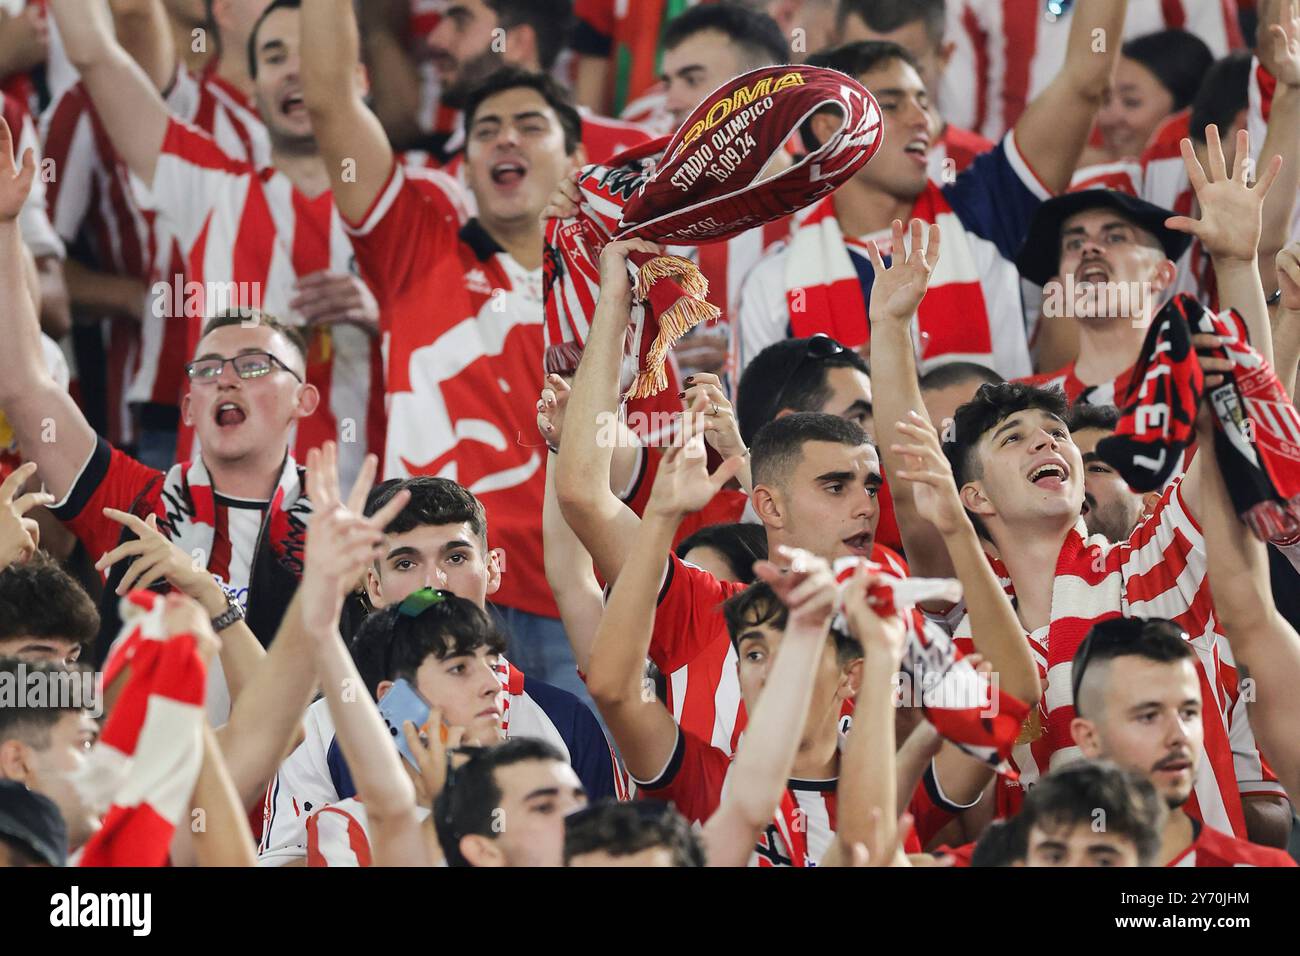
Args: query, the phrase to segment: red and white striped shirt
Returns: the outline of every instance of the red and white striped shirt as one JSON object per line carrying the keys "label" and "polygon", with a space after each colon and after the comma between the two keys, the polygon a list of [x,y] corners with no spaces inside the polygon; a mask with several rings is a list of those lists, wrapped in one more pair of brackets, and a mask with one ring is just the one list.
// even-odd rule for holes
{"label": "red and white striped shirt", "polygon": [[1082,398],[1089,404],[1098,405],[1122,405],[1122,401],[1117,401],[1117,397],[1122,400],[1132,374],[1132,367],[1122,373],[1112,381],[1090,386],[1082,382],[1075,373],[1075,362],[1072,361],[1065,367],[1055,372],[1039,374],[1016,380],[1042,388],[1060,387],[1063,391],[1069,403],[1073,404]]}
{"label": "red and white striped shirt", "polygon": [[[1049,23],[1043,0],[949,0],[945,40],[955,43],[954,53],[943,74],[938,99],[944,119],[996,141],[1014,126],[1027,105],[1055,78],[1065,60],[1072,13]],[[1168,28],[1184,28],[1204,41],[1217,59],[1242,45],[1235,0],[1148,0],[1129,4],[1122,37],[1129,39]]]}
{"label": "red and white striped shirt", "polygon": [[1276,848],[1263,846],[1230,836],[1213,828],[1192,821],[1197,830],[1195,839],[1190,846],[1168,863],[1166,867],[1297,867],[1296,862],[1284,851]]}
{"label": "red and white striped shirt", "polygon": [[[168,126],[151,189],[160,213],[185,253],[187,281],[199,283],[205,301],[204,316],[237,306],[259,307],[293,324],[297,318],[290,304],[297,278],[324,270],[334,273],[355,272],[353,251],[329,191],[307,198],[283,173],[228,156],[209,135],[174,119]],[[308,450],[343,433],[356,439],[340,443],[340,473],[355,477],[368,450],[383,447],[383,398],[381,357],[377,338],[349,325],[313,330],[308,337],[307,381],[319,388],[322,403],[314,415],[299,422],[294,446],[296,458],[304,459]],[[197,344],[199,319],[190,320],[190,353]]]}

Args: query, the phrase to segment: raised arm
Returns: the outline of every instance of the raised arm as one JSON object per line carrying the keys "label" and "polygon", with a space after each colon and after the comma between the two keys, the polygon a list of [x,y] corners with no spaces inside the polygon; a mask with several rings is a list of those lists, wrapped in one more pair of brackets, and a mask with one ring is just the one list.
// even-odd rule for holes
{"label": "raised arm", "polygon": [[366,65],[370,83],[370,98],[375,112],[392,143],[401,148],[415,144],[421,136],[418,119],[421,101],[421,86],[419,72],[403,40],[405,28],[402,21],[409,11],[409,0],[371,0],[357,5]]}
{"label": "raised arm", "polygon": [[827,645],[829,623],[837,600],[836,582],[826,561],[798,549],[783,549],[783,557],[789,561],[789,573],[767,560],[754,566],[758,577],[767,582],[789,611],[785,631],[764,684],[763,693],[749,720],[727,778],[727,787],[717,810],[704,826],[703,835],[710,867],[744,866],[752,855],[759,833],[772,821],[786,790],[810,704],[816,671]]}
{"label": "raised arm", "polygon": [[1026,108],[1014,128],[1016,142],[1021,154],[1042,183],[1054,193],[1063,192],[1068,187],[1109,84],[1122,42],[1122,31],[1127,5],[1126,0],[1089,0],[1074,7],[1065,61],[1055,78]]}
{"label": "raised arm", "polygon": [[917,513],[939,531],[961,585],[970,619],[974,646],[999,676],[1000,685],[1008,693],[1032,707],[1042,695],[1036,666],[1016,613],[985,556],[972,523],[960,501],[950,465],[942,451],[936,429],[922,414],[911,412],[910,420],[895,423],[900,443],[892,449],[903,457],[907,468],[898,474],[911,483]]}
{"label": "raised arm", "polygon": [[905,255],[903,223],[894,220],[892,266],[887,270],[877,247],[869,242],[867,250],[876,274],[869,309],[871,327],[870,348],[874,405],[873,412],[883,470],[892,492],[896,518],[910,569],[918,576],[951,577],[953,572],[951,560],[937,529],[917,513],[911,483],[897,473],[907,470],[903,456],[894,450],[894,423],[911,421],[911,413],[926,414],[917,376],[911,324],[940,255],[940,230],[936,224],[929,227],[928,240],[924,240],[921,220],[911,221],[911,251]]}
{"label": "raised arm", "polygon": [[48,372],[40,340],[40,328],[32,297],[26,293],[25,256],[17,219],[31,187],[36,168],[30,150],[23,155],[20,169],[13,161],[13,136],[7,124],[0,118],[0,287],[10,292],[0,313],[0,337],[5,345],[0,351],[0,407],[5,413],[26,458],[36,463],[44,487],[59,499],[64,498],[96,444],[95,434],[67,392],[58,386]]}
{"label": "raised arm", "polygon": [[335,204],[346,221],[361,224],[385,186],[393,169],[394,155],[383,126],[363,101],[358,30],[351,0],[303,0],[301,24],[302,75],[303,93],[312,121],[314,133],[330,176]]}
{"label": "raised arm", "polygon": [[[192,843],[197,865],[212,867],[252,867],[256,865],[256,851],[248,826],[247,803],[240,798],[224,759],[222,749],[212,728],[205,724],[203,730],[203,761],[191,800],[191,817]],[[196,826],[201,819],[203,826]]]}
{"label": "raised arm", "polygon": [[311,633],[321,683],[342,753],[367,811],[376,860],[391,865],[429,865],[431,861],[416,810],[416,789],[375,705],[368,693],[337,628],[344,595],[369,563],[382,557],[383,529],[409,500],[409,493],[401,492],[370,518],[361,518],[367,488],[355,485],[345,505],[340,498],[335,468],[325,467],[336,454],[332,441],[308,454],[309,495],[314,509],[307,539],[303,579],[300,588],[305,627]]}
{"label": "raised arm", "polygon": [[[1207,571],[1217,617],[1230,646],[1240,677],[1253,683],[1248,705],[1249,720],[1261,752],[1266,754],[1293,804],[1300,800],[1300,748],[1296,742],[1295,728],[1300,727],[1300,696],[1294,691],[1300,684],[1300,635],[1279,613],[1273,599],[1266,548],[1238,519],[1219,468],[1208,468],[1203,475],[1201,519],[1207,556]],[[1203,449],[1212,448],[1213,426],[1203,412],[1198,422],[1198,437]]]}
{"label": "raised arm", "polygon": [[49,6],[56,22],[69,59],[78,71],[113,146],[131,171],[146,184],[152,183],[170,119],[166,106],[152,80],[115,39],[110,12],[102,0],[50,0]]}
{"label": "raised arm", "polygon": [[1262,229],[1258,252],[1259,269],[1265,289],[1270,292],[1278,287],[1274,259],[1290,238],[1296,196],[1300,185],[1300,0],[1290,0],[1272,6],[1277,20],[1268,26],[1268,35],[1257,51],[1260,61],[1277,82],[1271,104],[1267,130],[1257,165],[1260,169],[1268,167],[1277,156],[1284,161],[1270,197],[1264,204]]}
{"label": "raised arm", "polygon": [[562,515],[592,556],[602,577],[610,584],[618,580],[639,520],[609,488],[614,448],[609,436],[618,417],[620,370],[632,303],[627,257],[631,251],[652,252],[662,251],[642,239],[609,243],[601,253],[601,290],[569,399],[565,420],[566,439],[559,449],[556,489]]}
{"label": "raised arm", "polygon": [[163,0],[109,0],[116,34],[125,50],[140,66],[158,91],[167,91],[176,75],[177,55]]}
{"label": "raised arm", "polygon": [[1274,332],[1275,370],[1288,394],[1294,401],[1297,366],[1300,361],[1300,240],[1289,244],[1280,251],[1276,258],[1276,275],[1281,295],[1275,315]]}
{"label": "raised arm", "polygon": [[674,536],[684,516],[704,506],[739,468],[740,459],[725,461],[711,477],[708,473],[702,435],[686,436],[685,447],[672,447],[664,454],[644,516],[626,544],[628,554],[606,605],[588,661],[587,686],[613,736],[629,773],[636,779],[653,780],[662,772],[672,754],[678,731],[671,715],[655,695],[644,690],[643,675],[651,640],[658,591]]}

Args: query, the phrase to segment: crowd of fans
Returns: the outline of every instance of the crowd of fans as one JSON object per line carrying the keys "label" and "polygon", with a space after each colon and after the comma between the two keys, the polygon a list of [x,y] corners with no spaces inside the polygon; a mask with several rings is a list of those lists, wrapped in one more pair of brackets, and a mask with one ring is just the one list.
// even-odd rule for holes
{"label": "crowd of fans", "polygon": [[[0,444],[0,864],[59,866],[1289,866],[1300,787],[1300,417],[1292,402],[1300,350],[1300,8],[1298,0],[1036,3],[972,0],[0,0]],[[605,234],[591,250],[591,301],[574,305],[552,240],[592,210],[588,181],[671,162],[667,137],[703,118],[715,90],[772,66],[800,78],[832,70],[875,111],[870,160],[837,186],[727,239],[686,246]],[[708,320],[675,338],[656,394],[626,397],[650,313],[646,260],[703,276]],[[807,167],[848,123],[843,109],[799,115],[764,162],[763,181]]]}

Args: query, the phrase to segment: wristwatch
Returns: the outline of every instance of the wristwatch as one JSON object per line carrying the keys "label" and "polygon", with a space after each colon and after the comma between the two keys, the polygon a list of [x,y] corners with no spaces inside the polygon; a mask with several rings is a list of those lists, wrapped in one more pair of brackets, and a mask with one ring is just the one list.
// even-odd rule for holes
{"label": "wristwatch", "polygon": [[211,626],[214,632],[218,633],[237,622],[245,618],[245,612],[243,607],[234,596],[227,592],[225,596],[227,601],[227,609],[219,615],[211,620]]}

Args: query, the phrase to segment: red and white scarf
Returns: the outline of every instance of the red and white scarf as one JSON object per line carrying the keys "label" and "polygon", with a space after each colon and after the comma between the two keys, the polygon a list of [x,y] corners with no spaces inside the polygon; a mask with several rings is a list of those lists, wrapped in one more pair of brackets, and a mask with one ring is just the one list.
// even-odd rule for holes
{"label": "red and white scarf", "polygon": [[[636,237],[667,244],[688,245],[720,241],[799,210],[831,192],[870,160],[881,143],[881,113],[872,95],[853,78],[824,68],[784,65],[752,71],[730,81],[706,97],[671,138],[656,140],[616,157],[607,164],[585,167],[578,181],[581,199],[577,218],[548,223],[545,290],[547,348],[570,352],[562,362],[548,361],[548,369],[572,363],[572,352],[582,349],[599,292],[599,254],[608,241]],[[674,341],[701,321],[717,319],[719,309],[707,302],[707,283],[693,263],[679,256],[633,254],[634,300],[645,308],[637,315],[629,353],[638,366],[628,397],[643,397],[661,391],[667,380],[662,366]],[[843,118],[839,129],[821,146],[783,172],[759,181],[770,160],[809,116],[827,106],[838,108]]]}
{"label": "red and white scarf", "polygon": [[[869,342],[868,304],[848,247],[866,248],[857,238],[846,239],[836,217],[833,197],[826,197],[793,229],[785,261],[785,288],[792,335],[800,338],[823,332],[846,346],[856,348]],[[913,341],[918,343],[919,362],[943,356],[957,356],[991,365],[994,353],[990,325],[976,260],[965,229],[938,187],[929,183],[908,216],[939,225],[943,233],[943,252],[914,322]],[[883,257],[894,255],[889,235],[875,239]]]}
{"label": "red and white scarf", "polygon": [[119,679],[126,680],[78,782],[90,807],[107,807],[100,828],[86,844],[79,864],[84,867],[123,866],[161,866],[166,863],[174,830],[189,805],[202,762],[206,669],[192,634],[170,634],[163,623],[164,599],[150,591],[132,591],[120,604],[124,628],[105,664],[103,679],[106,688]]}
{"label": "red and white scarf", "polygon": [[[201,556],[210,569],[221,570],[213,567],[213,551],[216,529],[216,498],[206,466],[201,459],[175,464],[166,474],[161,495],[163,514],[159,515],[158,526],[170,540],[191,555]],[[303,491],[304,476],[291,456],[286,455],[279,479],[258,532],[269,542],[279,560],[300,577],[307,519],[312,509]],[[230,554],[246,554],[252,567],[257,541],[231,539]],[[238,534],[237,526],[227,525],[231,534]]]}
{"label": "red and white scarf", "polygon": [[935,623],[927,619],[916,604],[937,595],[924,592],[927,582],[898,577],[883,565],[857,558],[840,558],[832,565],[838,582],[845,584],[863,563],[870,572],[885,576],[867,594],[878,615],[900,615],[907,629],[907,641],[900,667],[901,689],[906,696],[920,698],[923,714],[941,735],[968,754],[1006,774],[1013,773],[1007,761],[1029,711],[1028,706],[993,683],[973,667],[949,635]]}

